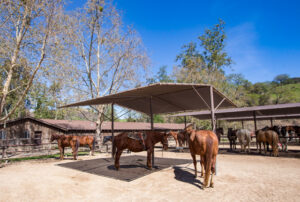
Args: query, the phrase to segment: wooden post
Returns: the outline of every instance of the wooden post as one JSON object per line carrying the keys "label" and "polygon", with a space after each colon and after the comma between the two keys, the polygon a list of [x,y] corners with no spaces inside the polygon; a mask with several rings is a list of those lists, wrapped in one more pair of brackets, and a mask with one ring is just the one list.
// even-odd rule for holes
{"label": "wooden post", "polygon": [[[151,127],[151,131],[155,130],[154,129],[153,122],[153,118],[152,103],[152,95],[150,98],[150,117]],[[154,168],[154,153],[155,147],[154,147],[152,155],[152,168]]]}
{"label": "wooden post", "polygon": [[[112,103],[111,106],[111,126],[112,140],[112,146],[114,141],[114,103]],[[114,158],[113,153],[113,146],[112,147],[112,158]]]}
{"label": "wooden post", "polygon": [[244,121],[243,120],[241,121],[242,125],[242,129],[244,129]]}
{"label": "wooden post", "polygon": [[187,124],[186,115],[185,117],[184,115],[184,120],[185,128],[186,130]]}
{"label": "wooden post", "polygon": [[271,127],[273,127],[273,118],[270,119]]}
{"label": "wooden post", "polygon": [[256,113],[257,112],[253,111],[254,123],[254,127],[256,132],[257,131],[257,127],[256,118]]}
{"label": "wooden post", "polygon": [[211,118],[212,130],[215,134],[216,132],[216,125],[215,112],[214,103],[213,90],[213,86],[210,86],[210,94],[211,110]]}

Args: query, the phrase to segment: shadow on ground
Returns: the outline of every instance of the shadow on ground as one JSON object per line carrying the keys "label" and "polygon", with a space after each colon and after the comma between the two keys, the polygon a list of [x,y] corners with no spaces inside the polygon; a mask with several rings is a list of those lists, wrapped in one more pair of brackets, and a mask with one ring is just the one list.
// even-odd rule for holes
{"label": "shadow on ground", "polygon": [[183,182],[191,184],[201,189],[203,189],[202,186],[203,185],[201,181],[193,176],[195,175],[185,169],[181,167],[177,166],[173,166],[174,170],[175,178],[176,179]]}
{"label": "shadow on ground", "polygon": [[163,169],[176,165],[192,163],[192,160],[182,159],[165,158],[161,158],[155,157],[155,167],[150,171],[146,166],[147,161],[146,156],[131,155],[131,156],[120,157],[120,168],[117,172],[114,167],[114,160],[111,158],[102,158],[90,160],[86,160],[76,161],[67,163],[57,164],[62,167],[69,168],[93,174],[102,176],[116,179],[128,182]]}

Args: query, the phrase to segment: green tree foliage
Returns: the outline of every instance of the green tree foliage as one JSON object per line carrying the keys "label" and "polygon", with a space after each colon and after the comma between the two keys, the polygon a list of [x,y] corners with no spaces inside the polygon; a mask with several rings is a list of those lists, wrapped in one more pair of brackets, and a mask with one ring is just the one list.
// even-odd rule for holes
{"label": "green tree foliage", "polygon": [[209,74],[216,71],[223,71],[224,66],[230,66],[232,62],[231,58],[228,55],[224,49],[225,47],[225,43],[226,35],[224,29],[225,23],[224,21],[220,19],[219,24],[215,25],[212,29],[206,29],[204,34],[201,36],[199,38],[201,42],[201,47],[205,49],[202,53],[202,58],[203,56]]}
{"label": "green tree foliage", "polygon": [[159,68],[159,70],[156,75],[152,78],[148,78],[147,80],[147,84],[151,84],[160,82],[161,83],[173,83],[174,81],[168,74],[166,68],[167,70],[167,66],[163,66]]}
{"label": "green tree foliage", "polygon": [[274,79],[273,81],[276,83],[280,84],[284,84],[288,82],[287,81],[291,78],[289,78],[289,75],[285,74],[279,74],[281,75],[277,75]]}
{"label": "green tree foliage", "polygon": [[225,49],[225,43],[226,35],[224,29],[225,22],[219,19],[219,23],[210,29],[206,29],[204,34],[198,37],[200,41],[199,47],[197,47],[197,43],[192,42],[188,44],[183,46],[183,51],[176,57],[176,61],[180,62],[179,67],[175,71],[175,75],[177,79],[177,82],[200,83],[207,84],[211,84],[222,91],[229,88],[224,73],[224,69],[232,64],[232,61],[224,49]]}

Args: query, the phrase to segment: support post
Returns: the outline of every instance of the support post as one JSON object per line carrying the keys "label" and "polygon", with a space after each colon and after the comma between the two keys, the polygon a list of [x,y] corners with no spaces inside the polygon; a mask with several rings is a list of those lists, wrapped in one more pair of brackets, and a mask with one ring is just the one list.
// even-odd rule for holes
{"label": "support post", "polygon": [[184,115],[184,124],[185,128],[183,129],[186,129],[187,125],[186,115],[185,117]]}
{"label": "support post", "polygon": [[[114,103],[112,103],[111,106],[111,126],[112,140],[112,146],[114,141]],[[112,147],[112,158],[114,158],[113,153],[113,146]]]}
{"label": "support post", "polygon": [[242,125],[242,129],[244,129],[244,121],[243,120],[241,121]]}
{"label": "support post", "polygon": [[273,118],[270,119],[271,127],[273,127]]}
{"label": "support post", "polygon": [[211,112],[211,118],[212,130],[215,134],[216,132],[216,125],[215,112],[214,103],[213,90],[213,86],[210,86],[210,96],[211,108],[210,106],[211,110],[210,108]]}
{"label": "support post", "polygon": [[[152,95],[150,98],[150,115],[151,127],[151,131],[155,130],[154,129],[153,122],[153,118],[152,103]],[[154,153],[155,147],[153,148],[152,159],[152,168],[154,168]]]}
{"label": "support post", "polygon": [[255,131],[257,131],[257,127],[256,118],[256,113],[257,112],[253,111],[254,125]]}
{"label": "support post", "polygon": [[[210,108],[211,112],[212,131],[216,134],[216,125],[215,112],[214,101],[213,90],[213,86],[210,86],[210,100],[211,104]],[[215,167],[215,175],[217,175],[217,160],[216,158]]]}

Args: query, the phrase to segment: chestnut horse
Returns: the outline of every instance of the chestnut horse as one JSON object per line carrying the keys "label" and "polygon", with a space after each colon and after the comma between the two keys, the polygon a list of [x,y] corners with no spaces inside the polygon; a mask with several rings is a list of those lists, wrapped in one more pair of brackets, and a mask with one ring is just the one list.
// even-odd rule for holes
{"label": "chestnut horse", "polygon": [[[119,162],[120,157],[123,151],[123,150],[127,149],[133,152],[138,152],[145,151],[144,146],[140,140],[133,139],[128,136],[131,133],[127,132],[124,132],[114,137],[113,142],[113,156],[115,159],[115,167],[118,171],[120,167]],[[146,134],[146,138],[144,140],[147,153],[147,168],[152,169],[151,159],[154,151],[154,145],[159,142],[163,145],[163,149],[167,151],[168,145],[168,135],[165,133],[158,132],[154,131],[146,131],[145,134]]]}
{"label": "chestnut horse", "polygon": [[212,171],[212,173],[210,183],[210,187],[214,187],[213,178],[213,174],[215,174],[216,157],[218,153],[218,139],[215,133],[211,131],[207,130],[194,130],[190,127],[186,128],[186,133],[189,134],[189,146],[190,152],[192,157],[195,170],[195,179],[197,176],[197,166],[196,155],[200,155],[201,175],[202,176],[204,175],[203,171],[205,170],[205,173],[203,187],[206,188],[208,184],[209,178]]}
{"label": "chestnut horse", "polygon": [[77,136],[79,142],[79,146],[83,146],[88,145],[90,149],[90,155],[94,155],[95,141],[95,137],[93,136]]}
{"label": "chestnut horse", "polygon": [[184,145],[186,145],[188,137],[187,139],[186,135],[182,132],[180,132],[170,131],[168,134],[168,135],[173,137],[176,143],[176,148],[178,148],[178,145],[181,149],[183,146]]}
{"label": "chestnut horse", "polygon": [[77,137],[75,136],[60,135],[56,134],[52,134],[51,137],[50,142],[54,142],[52,141],[57,140],[59,151],[60,149],[60,160],[63,160],[64,156],[64,148],[67,147],[71,147],[74,159],[75,160],[77,159],[77,155],[79,143]]}
{"label": "chestnut horse", "polygon": [[257,149],[258,151],[258,144],[259,146],[259,153],[261,153],[261,143],[263,143],[264,147],[264,152],[266,156],[266,151],[265,144],[268,143],[272,146],[272,154],[270,150],[270,155],[273,154],[273,156],[278,156],[278,144],[279,140],[278,139],[278,135],[275,131],[271,130],[265,130],[267,131],[259,130],[257,131],[256,132]]}

